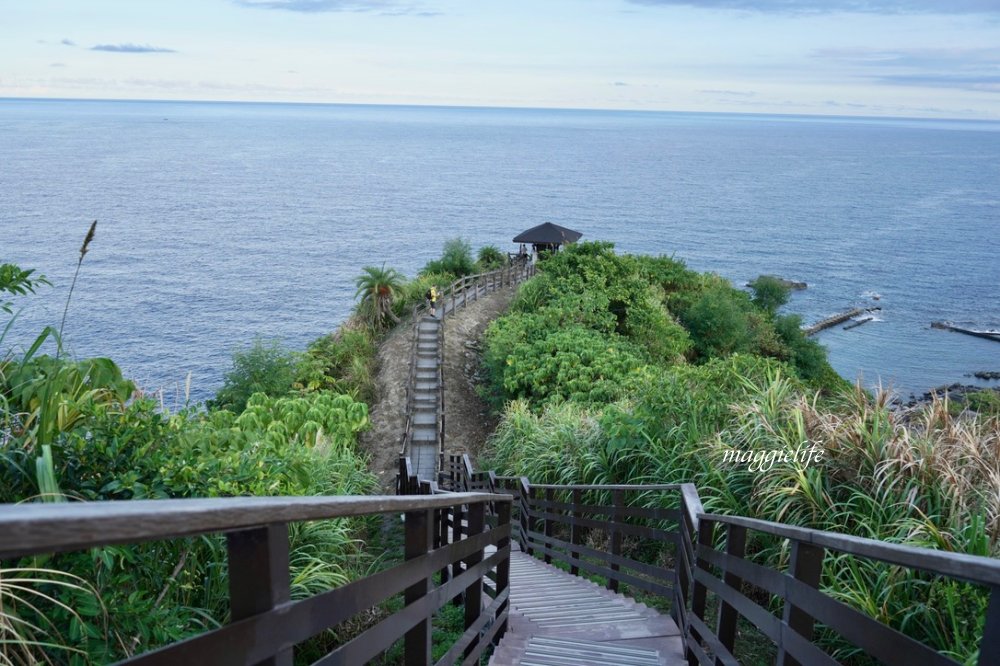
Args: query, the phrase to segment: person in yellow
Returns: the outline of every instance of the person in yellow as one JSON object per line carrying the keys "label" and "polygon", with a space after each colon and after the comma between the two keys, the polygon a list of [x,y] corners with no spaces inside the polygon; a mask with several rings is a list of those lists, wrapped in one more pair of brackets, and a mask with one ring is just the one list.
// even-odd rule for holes
{"label": "person in yellow", "polygon": [[432,285],[426,296],[431,316],[436,316],[436,309],[438,297],[438,293],[435,286]]}

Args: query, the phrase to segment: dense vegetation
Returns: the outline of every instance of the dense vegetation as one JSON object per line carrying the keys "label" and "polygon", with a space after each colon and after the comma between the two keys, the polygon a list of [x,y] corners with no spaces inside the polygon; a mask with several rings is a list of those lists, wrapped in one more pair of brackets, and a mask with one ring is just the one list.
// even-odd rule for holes
{"label": "dense vegetation", "polygon": [[[496,265],[498,252],[484,247],[477,264],[466,241],[448,240],[441,259],[430,262],[417,278],[409,281],[392,268],[366,266],[356,282],[358,304],[348,322],[299,353],[262,338],[234,353],[233,364],[216,396],[204,406],[184,403],[168,411],[160,400],[137,389],[110,358],[70,359],[62,351],[60,330],[46,328],[30,348],[16,353],[4,340],[15,323],[15,300],[49,284],[44,277],[11,264],[0,265],[0,308],[6,317],[0,335],[0,502],[106,500],[263,495],[328,495],[373,493],[379,489],[356,435],[367,426],[377,344],[393,324],[420,302],[431,285],[445,287],[461,275]],[[0,564],[0,664],[110,662],[225,623],[229,610],[224,538],[217,536],[140,545],[99,548],[83,552],[22,559]],[[291,526],[293,597],[300,598],[341,584],[378,566],[379,549],[363,550],[364,541],[383,538],[381,525],[372,520],[342,520]],[[297,659],[308,663],[339,638],[329,631],[297,651]],[[93,234],[92,229],[76,263],[79,269]]]}
{"label": "dense vegetation", "polygon": [[[980,399],[981,413],[956,414],[940,401],[906,413],[893,408],[885,395],[873,396],[847,385],[829,368],[823,348],[801,335],[798,317],[778,313],[788,294],[767,278],[753,282],[753,294],[743,293],[716,276],[693,272],[674,259],[617,255],[608,244],[588,243],[574,246],[544,261],[539,276],[522,286],[508,314],[490,325],[484,355],[496,400],[505,404],[502,421],[482,465],[542,483],[696,483],[709,511],[746,515],[896,542],[981,555],[997,555],[1000,535],[1000,420],[987,399]],[[984,591],[959,584],[930,584],[918,576],[881,565],[865,566],[843,557],[843,566],[831,567],[822,585],[830,594],[964,661],[973,661],[986,598]],[[779,464],[762,472],[723,460],[726,450],[791,451],[815,444],[825,452],[821,462]],[[787,561],[787,543],[758,544],[772,565]]]}

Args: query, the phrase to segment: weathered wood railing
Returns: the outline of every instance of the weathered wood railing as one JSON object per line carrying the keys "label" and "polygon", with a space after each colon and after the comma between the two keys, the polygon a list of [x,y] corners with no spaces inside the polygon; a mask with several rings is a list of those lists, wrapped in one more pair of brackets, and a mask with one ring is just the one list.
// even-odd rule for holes
{"label": "weathered wood railing", "polygon": [[[1000,560],[920,548],[746,518],[704,514],[699,519],[693,590],[688,616],[690,625],[686,645],[691,663],[736,664],[737,623],[741,617],[750,622],[777,647],[776,664],[829,665],[840,663],[814,643],[814,630],[818,623],[850,645],[884,664],[954,665],[958,663],[920,642],[835,599],[818,589],[830,566],[844,566],[843,554],[862,563],[881,562],[905,570],[925,572],[933,578],[962,581],[989,589],[990,593],[977,663],[983,666],[1000,664]],[[787,571],[780,571],[751,561],[747,552],[748,534],[788,540],[791,555]],[[709,594],[716,598],[717,606],[713,629],[706,620]],[[781,609],[777,616],[772,611],[773,606]]]}
{"label": "weathered wood railing", "polygon": [[499,492],[511,492],[514,499],[513,534],[526,552],[539,555],[548,563],[555,561],[569,566],[571,573],[601,577],[608,588],[617,591],[624,585],[633,590],[660,596],[668,604],[673,602],[682,507],[685,488],[696,496],[695,487],[681,484],[653,485],[566,485],[532,484],[524,477],[495,477]]}
{"label": "weathered wood railing", "polygon": [[[837,664],[834,655],[818,646],[814,630],[821,625],[827,638],[839,639],[849,650],[891,665],[953,665],[959,663],[821,591],[820,582],[848,557],[927,574],[924,582],[953,580],[970,583],[990,591],[977,663],[981,666],[1000,664],[1000,560],[900,545],[747,518],[706,514],[693,484],[635,486],[533,484],[525,477],[492,477],[497,490],[513,497],[512,536],[524,550],[549,562],[563,563],[572,573],[601,578],[609,588],[653,594],[671,600],[671,614],[681,631],[688,663],[709,666],[738,664],[737,625],[742,617],[773,643],[776,664],[784,666]],[[786,540],[791,553],[787,571],[770,568],[753,561],[756,554],[747,551],[748,533],[774,541]]]}
{"label": "weathered wood railing", "polygon": [[481,293],[486,294],[508,286],[513,286],[534,276],[536,271],[536,265],[528,261],[514,261],[503,267],[489,272],[465,276],[452,283],[443,293],[441,299],[442,303],[451,305],[450,312],[454,312],[459,307],[466,307],[470,301],[475,303]]}
{"label": "weathered wood railing", "polygon": [[[271,497],[0,505],[0,559],[224,532],[227,538],[231,621],[225,626],[126,660],[127,664],[289,665],[295,645],[401,594],[406,605],[332,652],[319,663],[362,664],[376,657],[402,638],[406,665],[431,665],[431,622],[437,610],[458,598],[465,605],[465,632],[436,664],[475,664],[492,641],[503,633],[507,621],[510,539],[510,498],[502,496],[470,493],[423,496]],[[405,563],[305,599],[290,601],[288,523],[401,512],[405,518]],[[453,511],[465,517],[459,538],[441,541],[437,527]],[[492,580],[490,603],[483,603],[483,576]],[[445,569],[454,574],[436,583],[436,575]]]}

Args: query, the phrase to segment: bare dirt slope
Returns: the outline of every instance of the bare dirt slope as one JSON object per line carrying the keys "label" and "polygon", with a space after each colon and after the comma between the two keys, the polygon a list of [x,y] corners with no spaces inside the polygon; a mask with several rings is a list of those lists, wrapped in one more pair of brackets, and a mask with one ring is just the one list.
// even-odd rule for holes
{"label": "bare dirt slope", "polygon": [[[514,289],[504,289],[483,297],[445,318],[445,419],[446,451],[476,455],[497,424],[490,416],[488,408],[475,391],[475,376],[479,366],[478,343],[489,322],[506,310],[514,294]],[[377,398],[370,411],[371,429],[360,435],[361,448],[371,455],[371,468],[378,476],[385,492],[393,493],[404,422],[404,413],[412,340],[412,325],[405,320],[381,345],[377,357],[376,386]]]}
{"label": "bare dirt slope", "polygon": [[487,438],[494,432],[497,424],[487,405],[476,392],[477,376],[480,366],[480,341],[489,323],[507,310],[514,294],[514,289],[503,289],[467,306],[445,320],[445,352],[444,356],[445,396],[445,450],[450,453],[469,453],[471,458],[475,460]]}

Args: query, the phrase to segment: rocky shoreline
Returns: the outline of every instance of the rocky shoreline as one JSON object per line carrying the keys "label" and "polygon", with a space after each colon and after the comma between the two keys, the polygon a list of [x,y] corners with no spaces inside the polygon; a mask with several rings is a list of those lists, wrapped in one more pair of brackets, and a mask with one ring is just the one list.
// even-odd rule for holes
{"label": "rocky shoreline", "polygon": [[[911,408],[947,397],[951,402],[964,404],[968,403],[970,394],[989,392],[993,392],[1000,398],[1000,386],[992,387],[964,384],[957,382],[952,384],[939,386],[918,396],[910,394],[909,399],[903,406]],[[992,379],[992,377],[985,377],[985,379]],[[979,378],[979,372],[975,375]]]}

